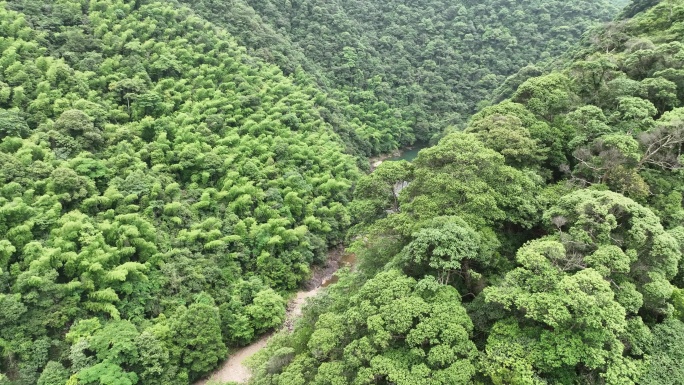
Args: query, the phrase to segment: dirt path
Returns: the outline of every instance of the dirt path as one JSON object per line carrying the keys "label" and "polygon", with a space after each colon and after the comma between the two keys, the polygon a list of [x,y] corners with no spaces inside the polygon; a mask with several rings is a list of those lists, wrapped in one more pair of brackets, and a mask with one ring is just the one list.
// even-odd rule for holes
{"label": "dirt path", "polygon": [[[344,254],[342,247],[330,251],[327,265],[314,272],[313,277],[306,286],[308,288],[297,293],[296,297],[292,299],[288,305],[286,319],[281,329],[292,330],[295,321],[302,313],[302,309],[308,299],[316,295],[329,281],[333,281],[333,275],[341,266],[353,264],[355,260],[353,255]],[[230,382],[245,383],[251,378],[251,372],[244,364],[246,360],[265,347],[271,335],[269,333],[253,343],[247,346],[234,351],[222,365],[222,366],[206,379],[196,382],[195,385],[207,385],[212,382],[219,383]]]}
{"label": "dirt path", "polygon": [[220,384],[231,381],[242,383],[248,381],[251,376],[251,372],[244,364],[245,361],[260,350],[265,347],[270,336],[268,335],[249,345],[234,352],[223,365],[223,366],[213,373],[209,379],[203,380],[196,382],[196,385],[204,385],[212,382]]}
{"label": "dirt path", "polygon": [[[271,335],[267,335],[247,346],[239,349],[233,352],[225,363],[207,379],[196,382],[196,385],[207,385],[212,381],[218,383],[230,382],[245,383],[251,378],[251,372],[244,364],[246,360],[265,347]],[[287,317],[283,328],[291,329],[297,317],[301,315],[303,307],[307,299],[314,296],[321,290],[320,286],[312,290],[298,292],[296,297],[290,303],[288,309]]]}

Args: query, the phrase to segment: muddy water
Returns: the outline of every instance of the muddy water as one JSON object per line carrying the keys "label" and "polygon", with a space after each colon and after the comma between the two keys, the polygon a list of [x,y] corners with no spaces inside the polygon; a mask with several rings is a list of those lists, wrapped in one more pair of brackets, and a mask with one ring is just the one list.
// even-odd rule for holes
{"label": "muddy water", "polygon": [[[336,271],[345,266],[353,266],[357,260],[355,254],[343,253],[343,249],[338,249],[330,251],[330,257],[327,268],[320,271],[326,273],[332,270],[332,272],[325,275],[315,274],[309,286],[314,288],[301,291],[289,303],[283,329],[292,330],[295,321],[302,313],[302,309],[306,303],[308,298],[315,296],[321,289],[337,282],[338,278],[335,274]],[[246,383],[251,377],[251,372],[244,364],[246,360],[265,347],[271,335],[266,335],[249,345],[232,352],[227,361],[208,378],[195,383],[195,385],[208,385],[214,383],[234,382],[241,383]]]}
{"label": "muddy water", "polygon": [[[353,267],[356,263],[356,255],[350,253],[342,256],[339,262],[339,268],[346,267]],[[339,277],[334,273],[329,277],[327,278],[321,283],[321,287],[327,287],[339,281]]]}

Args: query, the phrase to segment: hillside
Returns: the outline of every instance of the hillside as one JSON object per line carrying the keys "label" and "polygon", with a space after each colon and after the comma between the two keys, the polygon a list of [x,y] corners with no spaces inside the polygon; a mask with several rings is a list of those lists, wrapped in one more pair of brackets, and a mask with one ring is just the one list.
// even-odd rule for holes
{"label": "hillside", "polygon": [[[354,272],[341,273],[339,281],[309,306],[293,334],[280,333],[254,361],[255,385],[312,384],[530,384],[684,384],[684,271],[680,265],[684,248],[684,51],[684,5],[678,1],[634,1],[623,13],[634,18],[616,20],[593,32],[574,53],[576,57],[552,72],[528,78],[512,90],[511,97],[477,112],[463,130],[452,130],[435,146],[421,151],[414,162],[386,162],[359,180],[350,209],[356,225],[349,234],[360,263]],[[408,181],[408,186],[396,194],[395,183]]]}
{"label": "hillside", "polygon": [[318,93],[298,87],[277,68],[250,56],[226,33],[186,10],[162,3],[138,4],[110,0],[89,2],[61,1],[52,3],[21,1],[1,4],[0,119],[0,343],[0,384],[51,384],[70,376],[81,384],[109,384],[108,375],[117,378],[116,384],[185,384],[212,369],[227,353],[226,346],[243,344],[283,321],[285,303],[281,295],[294,289],[309,276],[311,264],[325,260],[328,247],[342,241],[349,222],[350,187],[359,174],[352,159],[343,153],[342,142],[317,112]]}
{"label": "hillside", "polygon": [[501,0],[465,1],[422,0],[417,2],[391,1],[340,1],[300,0],[296,1],[244,0],[219,1],[202,0],[183,2],[206,18],[230,31],[251,53],[277,65],[285,72],[307,77],[332,98],[324,105],[328,111],[325,118],[341,133],[351,150],[366,156],[388,152],[417,142],[426,142],[439,135],[447,125],[461,126],[501,82],[522,67],[555,57],[571,47],[591,24],[611,19],[618,11],[611,1],[540,1],[513,2]]}
{"label": "hillside", "polygon": [[[382,318],[367,303],[402,316],[390,335],[403,332],[416,314],[426,319],[425,336],[442,328],[456,349],[438,348],[427,367],[417,363],[411,385],[433,369],[448,384],[457,378],[488,378],[479,360],[494,324],[504,323],[499,305],[477,306],[517,266],[511,255],[525,241],[551,233],[542,214],[566,192],[614,190],[627,196],[609,196],[641,221],[625,234],[601,234],[601,243],[612,237],[647,246],[626,250],[636,275],[627,275],[620,254],[595,257],[615,262],[630,297],[610,309],[629,308],[631,328],[638,313],[647,329],[674,320],[668,290],[674,290],[681,194],[674,130],[679,112],[678,7],[631,22],[618,22],[579,49],[611,54],[606,77],[570,70],[524,81],[504,80],[528,64],[553,58],[575,44],[592,24],[611,18],[618,10],[608,1],[443,2],[297,1],[11,0],[0,5],[0,385],[187,385],[206,376],[234,350],[282,327],[288,297],[305,284],[333,247],[352,241],[361,261],[359,273],[342,279],[293,334],[268,348],[255,381],[264,383],[351,382],[350,372],[358,370],[360,382],[397,382],[366,369],[371,356],[340,358],[339,347],[366,354],[368,325],[380,332],[374,352],[387,357],[379,366],[413,367],[428,351],[406,358],[404,345],[387,343]],[[440,144],[421,153],[415,163],[388,162],[366,176],[367,156],[445,135]],[[488,105],[499,84],[512,85],[513,100],[481,110],[464,129],[473,112]],[[540,378],[564,370],[558,363],[521,362]],[[441,244],[434,252],[433,237],[473,262],[445,262]],[[412,182],[399,196],[391,191],[396,181]],[[616,357],[601,351],[589,369]],[[518,80],[542,74],[540,68],[529,66]],[[588,158],[581,154],[604,145],[609,151]],[[469,361],[455,371],[448,369],[456,357]],[[577,79],[594,79],[595,94]],[[618,173],[604,171],[607,160],[618,166]],[[303,347],[311,340],[319,350],[308,354]],[[336,340],[342,330],[356,342]],[[615,351],[614,339],[600,340]],[[410,343],[426,347],[417,335]],[[341,318],[351,323],[336,329]],[[651,270],[651,255],[659,265]]]}

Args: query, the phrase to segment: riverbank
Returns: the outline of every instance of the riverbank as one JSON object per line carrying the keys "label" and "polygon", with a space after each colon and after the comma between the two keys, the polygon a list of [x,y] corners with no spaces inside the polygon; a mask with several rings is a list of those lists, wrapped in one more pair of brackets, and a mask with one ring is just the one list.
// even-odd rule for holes
{"label": "riverbank", "polygon": [[391,160],[390,161],[406,160],[411,163],[415,158],[420,150],[429,147],[429,144],[420,142],[413,145],[398,149],[390,153],[382,154],[375,157],[369,158],[370,166],[370,171],[372,172],[381,164],[385,161]]}
{"label": "riverbank", "polygon": [[[346,253],[343,246],[329,250],[326,266],[315,267],[311,279],[304,285],[304,289],[296,293],[288,304],[285,321],[279,331],[291,332],[297,319],[301,316],[302,310],[308,299],[315,296],[324,288],[337,281],[335,274],[342,267],[353,265],[356,259],[353,254]],[[202,385],[221,384],[227,382],[246,383],[251,377],[251,371],[243,363],[266,346],[273,333],[269,333],[247,346],[234,350],[225,362],[213,373],[207,378],[196,382],[195,385]]]}
{"label": "riverbank", "polygon": [[381,164],[386,160],[389,159],[399,157],[401,156],[402,152],[401,150],[396,150],[390,153],[382,154],[381,154],[377,156],[369,158],[370,168],[370,172],[372,172]]}

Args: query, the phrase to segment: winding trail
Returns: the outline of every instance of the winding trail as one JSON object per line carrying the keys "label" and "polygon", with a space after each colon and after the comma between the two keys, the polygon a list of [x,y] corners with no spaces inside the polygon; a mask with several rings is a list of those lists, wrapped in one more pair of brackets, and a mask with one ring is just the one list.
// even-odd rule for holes
{"label": "winding trail", "polygon": [[[302,310],[308,299],[319,293],[321,289],[337,282],[336,272],[342,267],[349,266],[353,267],[356,262],[356,255],[344,252],[344,247],[337,248],[329,250],[327,264],[323,267],[315,270],[312,279],[305,285],[306,289],[298,292],[288,305],[285,321],[280,330],[286,330],[291,331],[295,322],[302,314]],[[221,384],[226,382],[247,383],[251,377],[251,371],[244,365],[247,360],[266,346],[273,333],[269,333],[249,345],[232,351],[232,353],[222,365],[207,378],[198,381],[193,385],[209,385],[213,383]],[[369,159],[371,172],[386,160],[402,156],[405,152],[423,149],[423,145],[419,144],[374,157]]]}
{"label": "winding trail", "polygon": [[[355,256],[351,254],[344,254],[343,249],[339,248],[330,251],[327,266],[314,273],[314,277],[309,282],[306,289],[298,292],[288,305],[285,322],[280,330],[291,330],[297,318],[301,316],[303,308],[309,298],[313,297],[329,284],[336,282],[335,272],[343,266],[352,266],[355,262]],[[226,361],[213,373],[208,377],[195,383],[195,385],[208,385],[212,383],[222,383],[229,382],[246,383],[251,377],[251,371],[244,365],[247,360],[266,346],[268,341],[272,334],[267,334],[251,344],[233,351]]]}
{"label": "winding trail", "polygon": [[[267,334],[251,344],[247,346],[234,351],[223,364],[220,368],[213,373],[209,378],[196,382],[195,385],[206,385],[212,382],[220,383],[229,382],[246,383],[251,377],[251,372],[244,364],[247,359],[251,357],[266,346],[271,334]],[[301,315],[303,307],[307,299],[314,296],[321,290],[322,286],[320,286],[311,290],[298,292],[295,298],[290,302],[285,322],[282,328],[287,328]]]}

